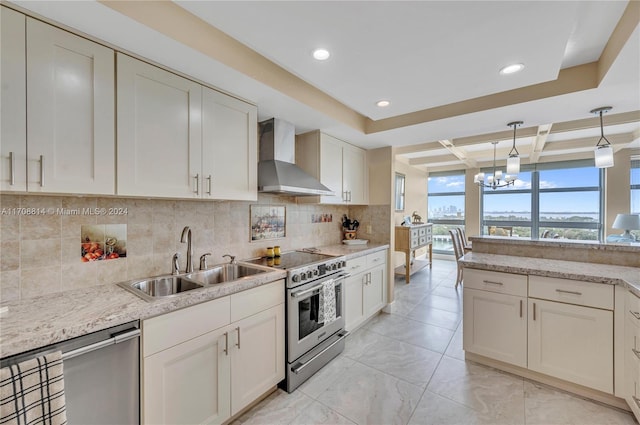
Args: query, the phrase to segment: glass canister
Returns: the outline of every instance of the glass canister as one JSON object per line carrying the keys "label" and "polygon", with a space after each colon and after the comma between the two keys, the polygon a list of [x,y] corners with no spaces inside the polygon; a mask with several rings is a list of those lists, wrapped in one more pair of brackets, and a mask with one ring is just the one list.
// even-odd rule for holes
{"label": "glass canister", "polygon": [[269,258],[273,258],[275,256],[274,251],[274,247],[267,247],[266,250],[266,257]]}
{"label": "glass canister", "polygon": [[274,246],[274,256],[276,257],[280,257],[281,253],[281,251],[280,246]]}

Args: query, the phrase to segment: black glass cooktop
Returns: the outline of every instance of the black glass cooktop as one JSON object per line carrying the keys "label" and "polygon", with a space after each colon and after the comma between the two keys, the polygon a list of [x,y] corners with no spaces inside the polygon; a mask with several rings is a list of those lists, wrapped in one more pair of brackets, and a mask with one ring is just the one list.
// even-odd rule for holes
{"label": "black glass cooktop", "polygon": [[255,264],[284,269],[291,269],[332,258],[335,258],[329,255],[317,253],[301,251],[294,251],[282,253],[280,257],[270,258],[264,257],[248,261]]}

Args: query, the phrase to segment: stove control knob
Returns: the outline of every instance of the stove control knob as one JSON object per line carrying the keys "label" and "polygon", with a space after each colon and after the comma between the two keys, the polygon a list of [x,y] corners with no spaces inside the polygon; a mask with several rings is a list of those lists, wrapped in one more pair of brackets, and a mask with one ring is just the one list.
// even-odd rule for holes
{"label": "stove control knob", "polygon": [[331,266],[332,271],[333,270],[336,270],[337,266],[336,262],[335,264],[334,262]]}
{"label": "stove control knob", "polygon": [[302,272],[300,275],[301,280],[306,280],[307,276],[306,273]]}
{"label": "stove control knob", "polygon": [[292,281],[295,282],[299,282],[300,280],[300,276],[296,274],[295,273],[292,277]]}
{"label": "stove control knob", "polygon": [[306,273],[306,274],[309,279],[313,277],[313,270],[312,272],[311,270]]}
{"label": "stove control knob", "polygon": [[313,272],[313,276],[317,276],[319,275],[319,271],[318,269],[314,269]]}
{"label": "stove control knob", "polygon": [[347,262],[343,260],[341,263],[341,267],[343,267],[343,268],[347,266]]}

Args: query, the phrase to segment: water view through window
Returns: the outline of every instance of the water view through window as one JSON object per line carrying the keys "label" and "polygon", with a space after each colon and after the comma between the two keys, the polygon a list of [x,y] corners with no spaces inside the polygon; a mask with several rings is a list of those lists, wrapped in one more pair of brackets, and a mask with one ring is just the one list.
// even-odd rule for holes
{"label": "water view through window", "polygon": [[[583,161],[573,163],[543,164],[540,170],[522,171],[512,187],[494,189],[483,187],[481,199],[481,234],[519,237],[557,238],[583,240],[601,240],[602,175],[600,170]],[[444,175],[430,174],[428,181],[428,219],[433,225],[434,243],[433,247],[435,252],[452,253],[452,247],[448,229],[464,226],[464,176],[463,172]]]}

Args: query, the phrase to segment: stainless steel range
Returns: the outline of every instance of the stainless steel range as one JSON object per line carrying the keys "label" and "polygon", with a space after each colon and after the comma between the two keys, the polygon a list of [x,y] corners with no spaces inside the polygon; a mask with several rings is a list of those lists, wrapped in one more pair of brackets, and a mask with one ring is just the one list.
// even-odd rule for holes
{"label": "stainless steel range", "polygon": [[[287,326],[286,337],[286,375],[284,387],[290,393],[341,352],[344,348],[344,340],[348,333],[344,329],[344,280],[347,274],[344,270],[347,259],[343,256],[336,257],[307,251],[294,251],[285,253],[275,259],[263,258],[251,261],[258,264],[285,269],[287,273],[286,286],[286,320]],[[333,280],[335,291],[335,320],[322,320],[320,293],[329,280]]]}

